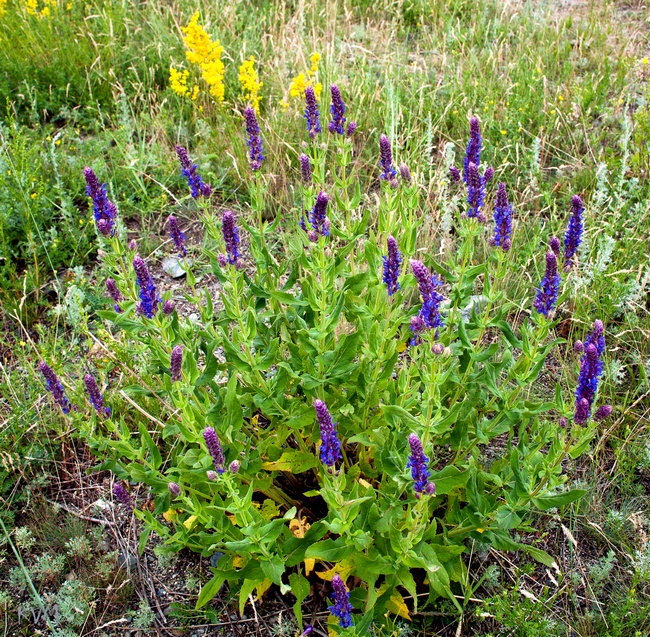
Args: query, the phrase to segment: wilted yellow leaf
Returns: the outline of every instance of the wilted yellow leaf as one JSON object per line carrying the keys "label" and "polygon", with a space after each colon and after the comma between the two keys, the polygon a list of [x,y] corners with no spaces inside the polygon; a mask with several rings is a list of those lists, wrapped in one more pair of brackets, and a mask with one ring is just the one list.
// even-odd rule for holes
{"label": "wilted yellow leaf", "polygon": [[180,512],[180,510],[176,509],[171,509],[172,508],[169,509],[163,513],[163,517],[167,522],[171,522]]}
{"label": "wilted yellow leaf", "polygon": [[304,560],[305,568],[305,575],[308,576],[314,568],[315,566],[315,558],[307,558]]}
{"label": "wilted yellow leaf", "polygon": [[185,526],[187,530],[191,530],[195,523],[197,519],[197,515],[193,515],[188,518],[188,519],[184,521],[183,525]]}
{"label": "wilted yellow leaf", "polygon": [[358,479],[359,483],[366,488],[372,488],[372,485],[368,482],[365,480],[361,478]]}
{"label": "wilted yellow leaf", "polygon": [[226,513],[227,518],[231,521],[233,525],[237,525],[235,515],[230,513]]}
{"label": "wilted yellow leaf", "polygon": [[260,512],[263,518],[267,521],[269,521],[279,516],[280,514],[280,510],[277,505],[273,500],[269,499],[265,499],[261,507]]}
{"label": "wilted yellow leaf", "polygon": [[310,529],[310,525],[307,521],[303,519],[293,518],[289,523],[289,527],[294,536],[301,539],[305,536],[306,532]]}
{"label": "wilted yellow leaf", "polygon": [[272,583],[273,582],[269,579],[264,579],[263,581],[259,583],[256,587],[257,599],[259,600],[264,593],[268,590]]}
{"label": "wilted yellow leaf", "polygon": [[233,561],[233,568],[240,568],[244,566],[245,565],[245,561],[243,557],[241,556],[236,556]]}
{"label": "wilted yellow leaf", "polygon": [[389,611],[401,617],[410,621],[411,620],[408,608],[401,594],[397,591],[395,591],[387,602],[386,607]]}
{"label": "wilted yellow leaf", "polygon": [[400,353],[403,352],[407,349],[407,344],[402,342],[400,343],[399,343],[397,347],[397,351]]}
{"label": "wilted yellow leaf", "polygon": [[355,567],[354,562],[350,559],[346,559],[334,565],[334,567],[328,571],[316,573],[320,578],[330,582],[335,574],[340,574],[341,579],[345,580],[353,572]]}
{"label": "wilted yellow leaf", "polygon": [[257,414],[253,416],[250,421],[251,425],[256,426],[258,425],[259,417],[259,415]]}

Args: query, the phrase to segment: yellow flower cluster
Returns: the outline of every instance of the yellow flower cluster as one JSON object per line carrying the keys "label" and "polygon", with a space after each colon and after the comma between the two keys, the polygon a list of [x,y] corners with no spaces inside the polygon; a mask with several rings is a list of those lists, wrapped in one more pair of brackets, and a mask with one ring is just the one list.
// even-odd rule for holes
{"label": "yellow flower cluster", "polygon": [[245,60],[239,68],[239,81],[241,85],[244,96],[254,109],[259,113],[259,105],[261,98],[258,93],[263,84],[259,80],[258,74],[254,67],[255,61],[254,56],[251,55],[249,59]]}
{"label": "yellow flower cluster", "polygon": [[187,97],[194,101],[198,97],[199,91],[199,87],[195,83],[191,92],[187,85],[187,83],[189,76],[189,70],[184,70],[180,71],[172,66],[170,69],[170,75],[169,80],[172,90],[179,95],[183,97]]}
{"label": "yellow flower cluster", "polygon": [[1,16],[5,13],[5,9],[7,2],[7,0],[0,0],[0,16]]}
{"label": "yellow flower cluster", "polygon": [[184,34],[184,42],[187,47],[186,58],[190,62],[198,65],[201,71],[202,77],[208,85],[210,94],[219,102],[223,102],[225,88],[223,83],[225,68],[221,58],[224,48],[219,41],[212,42],[210,37],[199,23],[199,12],[195,12],[187,27],[180,28]]}
{"label": "yellow flower cluster", "polygon": [[[305,90],[308,86],[312,86],[317,99],[319,99],[322,92],[322,84],[319,82],[314,82],[315,77],[318,72],[321,55],[315,51],[310,57],[311,67],[306,73],[300,73],[297,77],[293,78],[289,87],[289,95],[292,97],[300,97],[304,96]],[[284,99],[279,102],[284,111],[289,107],[288,100]]]}
{"label": "yellow flower cluster", "polygon": [[[56,9],[57,4],[57,0],[32,0],[25,0],[24,3],[25,10],[27,14],[41,18],[51,15],[52,10]],[[4,7],[0,6],[0,14],[4,11]],[[0,4],[5,5],[7,1],[3,2],[0,0]]]}

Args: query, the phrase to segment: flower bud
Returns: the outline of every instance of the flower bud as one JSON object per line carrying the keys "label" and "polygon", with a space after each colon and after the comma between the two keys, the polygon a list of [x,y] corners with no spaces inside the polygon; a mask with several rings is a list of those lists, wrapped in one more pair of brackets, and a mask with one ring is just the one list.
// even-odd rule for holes
{"label": "flower bud", "polygon": [[169,491],[172,496],[177,497],[179,496],[181,492],[181,488],[178,484],[174,482],[169,482],[168,487]]}
{"label": "flower bud", "polygon": [[238,473],[238,472],[240,468],[240,461],[236,460],[234,460],[229,464],[229,469],[230,473],[234,474]]}
{"label": "flower bud", "polygon": [[206,477],[211,481],[212,481],[216,480],[218,476],[217,472],[216,472],[212,470],[208,470],[206,473]]}

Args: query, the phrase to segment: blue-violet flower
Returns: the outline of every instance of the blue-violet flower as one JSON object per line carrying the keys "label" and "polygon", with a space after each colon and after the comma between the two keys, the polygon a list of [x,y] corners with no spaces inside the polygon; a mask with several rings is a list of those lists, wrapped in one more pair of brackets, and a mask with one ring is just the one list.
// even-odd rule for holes
{"label": "blue-violet flower", "polygon": [[265,157],[264,155],[259,125],[257,119],[256,113],[254,108],[248,106],[244,113],[247,138],[246,144],[249,150],[249,157],[251,169],[255,171],[259,170]]}
{"label": "blue-violet flower", "polygon": [[386,284],[388,296],[392,296],[400,287],[398,280],[400,275],[403,261],[403,257],[399,250],[397,242],[393,236],[389,236],[387,242],[387,256],[383,256],[383,282]]}
{"label": "blue-violet flower", "polygon": [[65,394],[63,386],[53,370],[42,360],[39,364],[39,369],[45,378],[46,382],[46,389],[50,392],[57,403],[65,414],[69,413],[73,406]]}
{"label": "blue-violet flower", "polygon": [[340,442],[337,434],[336,425],[333,421],[325,403],[321,400],[315,399],[313,405],[315,409],[320,431],[321,442],[320,455],[321,462],[329,467],[333,467],[338,460],[342,459],[341,448]]}
{"label": "blue-violet flower", "polygon": [[555,307],[557,301],[561,279],[557,271],[557,260],[555,255],[552,251],[546,252],[546,265],[545,274],[537,290],[537,294],[533,304],[538,313],[548,317]]}
{"label": "blue-violet flower", "polygon": [[157,307],[161,300],[157,293],[156,287],[144,261],[140,256],[136,256],[133,261],[133,266],[136,276],[136,281],[140,289],[139,296],[141,300],[138,306],[137,311],[148,318],[153,318],[158,308]]}
{"label": "blue-violet flower", "polygon": [[332,118],[328,126],[329,131],[332,133],[337,133],[342,136],[345,135],[345,126],[346,118],[345,116],[346,108],[339,89],[336,84],[332,84],[330,88],[331,96],[331,102],[330,111]]}
{"label": "blue-violet flower", "polygon": [[117,212],[115,204],[108,199],[106,184],[100,184],[98,179],[93,170],[89,167],[85,167],[83,171],[87,186],[86,192],[93,202],[93,208],[94,216],[99,232],[105,236],[113,236],[115,232],[115,221]]}
{"label": "blue-violet flower", "polygon": [[582,241],[583,227],[583,220],[584,206],[582,200],[577,194],[572,197],[572,214],[570,218],[564,240],[564,270],[570,270],[573,260]]}
{"label": "blue-violet flower", "polygon": [[333,605],[328,607],[331,613],[338,618],[341,627],[346,628],[353,625],[351,614],[353,608],[349,600],[350,595],[343,581],[338,573],[333,576],[331,583],[333,596],[332,597]]}
{"label": "blue-violet flower", "polygon": [[197,172],[197,165],[192,162],[185,148],[177,144],[175,149],[181,165],[181,175],[186,178],[192,196],[195,200],[202,196],[208,198],[211,194],[212,190],[210,186],[204,182]]}

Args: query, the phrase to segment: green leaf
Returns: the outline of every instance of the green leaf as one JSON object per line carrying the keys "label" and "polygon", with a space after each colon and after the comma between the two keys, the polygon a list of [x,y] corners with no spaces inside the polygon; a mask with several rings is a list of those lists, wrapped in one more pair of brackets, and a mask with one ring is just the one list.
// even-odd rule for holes
{"label": "green leaf", "polygon": [[586,490],[578,489],[574,489],[560,494],[540,496],[532,499],[533,503],[539,508],[543,510],[547,510],[553,508],[559,508],[579,499],[586,493]]}
{"label": "green leaf", "polygon": [[270,471],[286,471],[295,474],[304,472],[318,465],[319,461],[312,453],[294,450],[284,452],[278,460],[271,462],[263,462],[262,469]]}
{"label": "green leaf", "polygon": [[355,553],[354,547],[347,545],[344,538],[340,538],[336,540],[329,539],[312,544],[305,552],[305,557],[311,557],[330,562],[338,562]]}
{"label": "green leaf", "polygon": [[534,559],[539,562],[549,567],[553,567],[555,565],[555,561],[551,555],[544,551],[540,549],[530,546],[522,544],[520,547]]}
{"label": "green leaf", "polygon": [[304,599],[309,595],[310,589],[309,581],[303,577],[301,572],[296,573],[291,573],[289,577],[289,582],[291,586],[291,591],[296,598],[296,602],[292,607],[300,628],[302,629],[302,610],[301,606]]}
{"label": "green leaf", "polygon": [[162,460],[160,452],[146,428],[144,424],[140,421],[139,426],[139,432],[140,432],[143,444],[148,449],[152,464],[155,469],[159,469],[162,464]]}
{"label": "green leaf", "polygon": [[452,465],[448,465],[438,472],[433,473],[431,476],[431,480],[435,483],[436,489],[436,495],[442,495],[450,493],[453,490],[458,487],[464,486],[467,482],[470,476],[469,470],[461,472],[458,468]]}
{"label": "green leaf", "polygon": [[217,595],[221,587],[226,580],[226,575],[222,573],[217,573],[203,586],[198,597],[195,609],[197,610],[201,608]]}
{"label": "green leaf", "polygon": [[196,381],[193,385],[200,387],[208,384],[215,376],[220,364],[219,360],[215,357],[214,352],[218,345],[218,341],[213,341],[208,344],[203,344],[201,348],[204,352],[206,361],[206,366],[201,376]]}
{"label": "green leaf", "polygon": [[421,422],[403,408],[396,405],[382,405],[381,409],[387,417],[389,424],[395,424],[396,420],[400,419],[411,428],[416,427],[418,430],[421,426]]}

